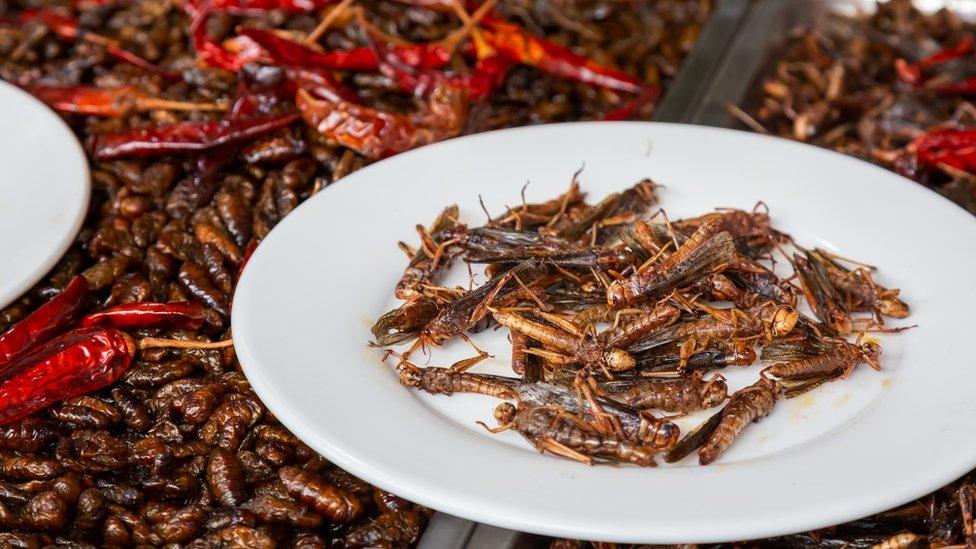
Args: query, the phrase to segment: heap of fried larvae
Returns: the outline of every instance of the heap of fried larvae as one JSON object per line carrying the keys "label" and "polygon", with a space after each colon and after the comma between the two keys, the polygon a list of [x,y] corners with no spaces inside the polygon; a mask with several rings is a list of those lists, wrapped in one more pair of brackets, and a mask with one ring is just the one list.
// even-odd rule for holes
{"label": "heap of fried larvae", "polygon": [[[376,345],[387,346],[417,339],[404,354],[390,350],[403,385],[436,394],[481,393],[505,400],[493,412],[498,425],[492,432],[514,429],[539,450],[584,462],[625,462],[652,467],[659,452],[671,463],[697,450],[701,465],[716,461],[748,423],[766,416],[780,397],[791,398],[829,381],[842,379],[863,362],[879,370],[880,345],[863,339],[865,331],[894,331],[883,327],[883,317],[906,318],[909,307],[898,298],[899,290],[883,288],[873,280],[873,268],[818,249],[807,250],[771,227],[768,209],[760,205],[752,211],[721,209],[692,218],[671,221],[657,206],[657,186],[648,179],[590,206],[575,179],[567,192],[547,202],[517,206],[479,228],[460,224],[456,205],[447,208],[428,228],[418,227],[422,242],[417,251],[401,243],[411,260],[394,291],[406,303],[382,316],[373,328]],[[495,325],[509,329],[512,346],[512,370],[517,377],[472,373],[467,370],[486,356],[467,336]],[[467,340],[479,353],[448,368],[417,366],[408,359],[420,347],[441,345],[455,338]],[[470,290],[437,286],[437,278],[454,258],[486,266],[487,283]],[[765,366],[756,382],[729,395],[725,377],[709,370],[752,365],[760,358]],[[672,417],[725,404],[722,409],[681,440]],[[773,272],[775,256],[786,257],[794,272],[785,280]],[[797,313],[798,295],[802,294],[815,318]]]}

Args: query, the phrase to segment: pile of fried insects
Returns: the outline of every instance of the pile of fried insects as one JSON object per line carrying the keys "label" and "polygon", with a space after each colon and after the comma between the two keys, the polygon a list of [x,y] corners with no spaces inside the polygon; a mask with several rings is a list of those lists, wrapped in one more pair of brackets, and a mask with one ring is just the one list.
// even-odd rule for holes
{"label": "pile of fried insects", "polygon": [[[884,288],[873,279],[875,268],[817,248],[805,249],[771,226],[768,209],[760,202],[754,210],[721,209],[688,219],[671,220],[658,208],[657,185],[646,179],[591,206],[575,178],[567,192],[546,202],[520,205],[476,228],[460,223],[457,206],[447,207],[428,228],[418,227],[422,243],[416,251],[401,243],[410,260],[394,294],[406,303],[382,316],[372,329],[378,346],[416,340],[406,352],[387,351],[404,385],[434,394],[479,393],[505,400],[495,408],[496,432],[513,429],[539,450],[587,463],[622,462],[654,467],[656,454],[663,452],[665,461],[674,462],[697,450],[700,464],[715,462],[747,425],[768,415],[780,397],[791,398],[828,382],[845,379],[861,363],[880,370],[881,346],[863,337],[869,331],[899,331],[884,326],[884,317],[905,318],[910,314],[897,289]],[[467,370],[488,356],[467,335],[496,325],[510,330],[513,377],[473,373]],[[441,345],[457,337],[470,343],[477,355],[446,368],[415,365],[410,356],[427,345]],[[487,282],[473,289],[438,287],[437,278],[455,257],[471,264],[486,264]],[[754,383],[729,395],[725,377],[711,370],[751,365],[759,359],[768,364]],[[680,440],[672,417],[723,405],[722,409]],[[778,256],[792,264],[792,275],[783,279],[772,270]],[[798,313],[797,300],[801,293],[815,318]]]}
{"label": "pile of fried insects", "polygon": [[241,372],[230,339],[229,310],[239,274],[250,253],[281,220],[314,193],[380,157],[454,135],[550,121],[651,116],[658,94],[671,81],[712,10],[712,0],[611,1],[299,0],[0,0],[0,78],[29,92],[58,112],[87,146],[91,175],[92,205],[77,239],[50,273],[0,313],[0,547],[113,547],[136,546],[235,547],[405,547],[417,542],[432,511],[359,480],[305,445],[268,411]]}
{"label": "pile of fried insects", "polygon": [[830,15],[819,28],[804,26],[793,29],[771,58],[761,80],[755,84],[754,96],[743,107],[728,105],[730,111],[753,130],[811,143],[868,160],[926,185],[976,214],[976,109],[971,101],[976,90],[976,22],[946,8],[930,13],[920,11],[910,0],[895,0],[877,4],[871,15],[854,18]]}

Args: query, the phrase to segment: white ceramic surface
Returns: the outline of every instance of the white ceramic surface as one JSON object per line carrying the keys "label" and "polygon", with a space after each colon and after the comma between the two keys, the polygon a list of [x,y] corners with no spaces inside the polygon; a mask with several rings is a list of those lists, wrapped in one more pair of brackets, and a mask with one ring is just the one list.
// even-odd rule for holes
{"label": "white ceramic surface", "polygon": [[52,268],[71,244],[81,226],[88,207],[90,189],[87,161],[79,143],[69,128],[54,112],[25,92],[9,84],[0,82],[0,307],[7,305],[26,291]]}
{"label": "white ceramic surface", "polygon": [[[514,129],[460,138],[393,157],[356,172],[307,201],[276,228],[254,254],[237,289],[232,317],[237,352],[254,389],[279,419],[317,451],[367,481],[428,506],[466,518],[523,531],[596,540],[664,543],[742,540],[795,532],[847,521],[901,504],[941,486],[976,466],[976,371],[968,344],[976,301],[975,218],[938,195],[880,168],[828,151],[771,137],[714,128],[646,123],[580,123]],[[769,417],[748,429],[716,464],[699,468],[692,457],[672,466],[653,469],[584,465],[535,452],[514,432],[491,436],[473,422],[490,419],[495,402],[479,395],[430,396],[403,389],[376,349],[367,348],[372,321],[397,304],[391,292],[406,262],[395,242],[416,242],[415,223],[429,223],[446,204],[458,203],[463,221],[483,223],[478,194],[493,213],[519,201],[519,191],[528,180],[528,201],[547,199],[566,189],[572,173],[585,164],[580,184],[594,201],[648,177],[663,185],[660,202],[672,218],[703,213],[717,206],[750,208],[760,199],[769,204],[775,224],[798,240],[881,266],[879,283],[901,287],[919,328],[883,339],[883,372],[861,367],[846,381],[824,387],[800,398],[780,402]],[[475,340],[495,356],[475,370],[506,373],[510,354],[505,330],[479,334]],[[433,351],[431,364],[444,366],[472,352],[459,342]],[[734,389],[756,380],[759,366],[724,371]],[[465,283],[464,267],[456,267],[452,282]],[[684,419],[685,428],[706,416]]]}

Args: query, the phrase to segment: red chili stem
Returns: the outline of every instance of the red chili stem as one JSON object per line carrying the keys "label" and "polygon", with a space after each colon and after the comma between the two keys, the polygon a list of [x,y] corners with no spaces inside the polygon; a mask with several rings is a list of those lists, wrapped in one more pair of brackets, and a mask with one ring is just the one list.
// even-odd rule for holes
{"label": "red chili stem", "polygon": [[135,110],[144,110],[161,109],[187,111],[212,111],[225,110],[225,106],[213,103],[196,103],[166,100],[152,97],[135,87],[129,86],[110,88],[77,85],[66,86],[24,85],[24,89],[55,110],[61,112],[94,116],[119,117],[124,116]]}
{"label": "red chili stem", "polygon": [[79,324],[84,327],[99,326],[106,326],[123,329],[166,328],[199,329],[204,323],[204,307],[195,302],[173,302],[169,303],[147,302],[139,302],[120,305],[87,315],[80,320]]}
{"label": "red chili stem", "polygon": [[260,117],[243,120],[223,120],[199,123],[183,123],[116,133],[96,135],[89,140],[89,147],[94,157],[101,160],[198,152],[229,144],[242,142],[289,125],[299,118],[299,113],[289,113],[283,115]]}
{"label": "red chili stem", "polygon": [[81,328],[62,335],[42,345],[13,364],[8,376],[0,385],[0,424],[20,419],[64,399],[93,391],[111,384],[121,377],[129,368],[136,351],[134,341],[122,332],[112,328]]}
{"label": "red chili stem", "polygon": [[27,353],[37,345],[61,332],[72,322],[84,303],[88,290],[88,284],[85,278],[79,275],[73,278],[67,286],[57,295],[6,331],[0,337],[0,376],[7,370],[10,364]]}
{"label": "red chili stem", "polygon": [[116,88],[99,88],[84,86],[27,86],[23,88],[53,109],[62,112],[99,116],[119,117],[128,113],[132,108],[134,99],[139,92],[134,87],[128,86]]}

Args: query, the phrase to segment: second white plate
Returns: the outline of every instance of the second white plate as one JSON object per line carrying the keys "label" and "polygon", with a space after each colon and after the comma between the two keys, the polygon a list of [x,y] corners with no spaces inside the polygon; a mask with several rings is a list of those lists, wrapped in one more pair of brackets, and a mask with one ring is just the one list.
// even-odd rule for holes
{"label": "second white plate", "polygon": [[72,243],[84,219],[89,200],[89,176],[87,162],[80,145],[69,128],[54,112],[25,92],[7,83],[0,82],[0,199],[0,308],[4,307],[26,291],[52,268]]}
{"label": "second white plate", "polygon": [[[728,541],[780,535],[843,522],[896,506],[944,485],[976,465],[976,371],[966,347],[975,303],[976,258],[969,251],[976,240],[976,219],[937,195],[880,168],[829,151],[769,137],[712,128],[644,123],[582,123],[514,129],[457,139],[403,154],[360,170],[311,199],[276,228],[254,254],[237,290],[232,318],[236,347],[246,374],[261,398],[285,425],[327,458],[366,480],[419,503],[466,518],[523,531],[583,539],[659,543]],[[367,344],[371,322],[397,304],[391,292],[406,263],[395,241],[415,239],[414,225],[428,222],[447,204],[458,203],[463,221],[483,223],[479,194],[491,212],[516,203],[527,180],[529,201],[545,200],[565,190],[573,172],[585,163],[581,184],[594,201],[648,177],[663,185],[660,202],[672,218],[698,214],[718,206],[750,208],[760,199],[769,204],[775,225],[806,245],[822,247],[881,266],[879,282],[901,288],[919,328],[884,340],[883,372],[860,368],[847,380],[778,404],[769,418],[749,427],[717,464],[699,468],[692,458],[673,466],[650,469],[585,465],[537,453],[515,433],[488,435],[474,421],[490,420],[494,402],[478,396],[433,397],[406,390]],[[509,345],[502,330],[477,335],[476,341],[497,357],[480,370],[508,373]],[[444,366],[472,352],[462,343],[435,350],[431,364]],[[759,367],[724,370],[734,389],[756,380]]]}

